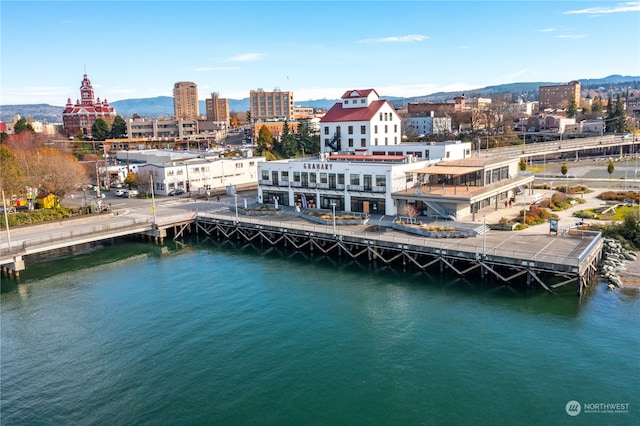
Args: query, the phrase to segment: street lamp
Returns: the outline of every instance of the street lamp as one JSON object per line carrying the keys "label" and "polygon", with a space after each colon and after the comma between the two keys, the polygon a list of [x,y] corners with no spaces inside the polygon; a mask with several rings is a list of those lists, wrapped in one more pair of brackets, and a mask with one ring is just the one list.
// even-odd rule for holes
{"label": "street lamp", "polygon": [[334,238],[336,235],[336,212],[335,214],[336,203],[332,201],[330,205],[331,205],[332,209],[333,223],[333,230]]}

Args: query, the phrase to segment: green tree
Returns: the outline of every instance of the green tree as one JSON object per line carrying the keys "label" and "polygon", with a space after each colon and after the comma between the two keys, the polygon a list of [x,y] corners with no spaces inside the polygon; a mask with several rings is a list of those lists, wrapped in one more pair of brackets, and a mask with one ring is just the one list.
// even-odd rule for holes
{"label": "green tree", "polygon": [[127,133],[127,124],[124,119],[120,116],[116,116],[113,121],[109,135],[110,138],[123,138]]}
{"label": "green tree", "polygon": [[624,109],[624,105],[622,101],[622,97],[620,93],[618,93],[614,110],[613,115],[614,120],[613,121],[613,131],[620,133],[624,133],[627,131],[626,126],[626,114]]}
{"label": "green tree", "polygon": [[578,112],[578,108],[575,96],[571,96],[569,100],[568,106],[567,109],[567,117],[570,118],[574,118],[577,116]]}
{"label": "green tree", "polygon": [[0,132],[0,143],[4,142],[5,140],[9,138],[10,135],[8,133],[4,132]]}
{"label": "green tree", "polygon": [[604,123],[604,131],[607,132],[612,132],[614,127],[615,127],[613,123],[614,119],[614,112],[613,102],[611,96],[608,97],[606,112],[607,112],[606,119]]}
{"label": "green tree", "polygon": [[109,134],[109,127],[107,123],[104,119],[98,118],[95,122],[92,127],[91,133],[93,140],[104,141]]}
{"label": "green tree", "polygon": [[[566,177],[568,172],[568,165],[566,159],[562,164],[560,170],[562,175]],[[567,181],[566,190],[566,194],[568,194],[568,179]]]}
{"label": "green tree", "polygon": [[607,171],[610,176],[610,181],[612,176],[612,175],[615,169],[615,168],[614,164],[613,159],[610,158],[608,162]]}
{"label": "green tree", "polygon": [[31,132],[35,133],[34,129],[33,128],[30,123],[27,123],[24,118],[21,118],[15,123],[14,128],[14,133],[17,134],[28,131]]}
{"label": "green tree", "polygon": [[310,124],[308,120],[304,120],[300,122],[296,136],[296,141],[299,155],[303,156],[317,155],[320,151],[320,136],[312,131]]}

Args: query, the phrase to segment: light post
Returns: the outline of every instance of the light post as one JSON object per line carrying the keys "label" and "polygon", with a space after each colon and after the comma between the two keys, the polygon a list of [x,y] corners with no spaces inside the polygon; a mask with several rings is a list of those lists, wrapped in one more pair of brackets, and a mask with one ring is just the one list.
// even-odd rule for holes
{"label": "light post", "polygon": [[238,215],[238,194],[236,193],[234,193],[235,203],[235,208],[236,224],[237,224],[239,220]]}
{"label": "light post", "polygon": [[336,214],[335,212],[336,204],[333,200],[330,205],[331,205],[332,209],[333,225],[333,230],[334,238],[336,235]]}
{"label": "light post", "polygon": [[154,191],[153,179],[153,175],[150,174],[150,181],[152,204],[152,213],[153,223],[152,221],[154,228],[156,225],[156,209]]}

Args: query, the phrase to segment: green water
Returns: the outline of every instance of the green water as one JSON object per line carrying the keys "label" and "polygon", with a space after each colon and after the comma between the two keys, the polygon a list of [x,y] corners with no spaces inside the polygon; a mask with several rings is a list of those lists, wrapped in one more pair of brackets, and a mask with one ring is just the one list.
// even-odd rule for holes
{"label": "green water", "polygon": [[[183,246],[122,243],[28,265],[18,282],[3,278],[1,300],[1,424],[6,425],[64,424],[363,424],[638,424],[640,409],[640,296],[631,293],[607,291],[603,284],[581,303],[572,291],[555,296],[542,291],[524,291],[450,277],[391,271],[275,251],[265,254],[254,248],[207,242],[192,243]],[[627,411],[615,413],[582,412],[574,418],[566,413],[566,404],[573,399],[581,403],[628,403]]]}

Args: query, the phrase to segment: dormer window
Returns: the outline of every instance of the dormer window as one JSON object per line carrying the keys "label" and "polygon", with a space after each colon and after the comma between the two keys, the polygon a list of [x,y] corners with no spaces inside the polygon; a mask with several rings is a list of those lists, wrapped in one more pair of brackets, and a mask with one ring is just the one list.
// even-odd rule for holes
{"label": "dormer window", "polygon": [[359,97],[359,95],[358,91],[353,90],[355,91],[351,92],[350,97]]}

